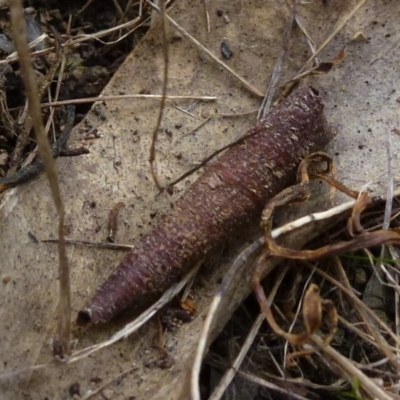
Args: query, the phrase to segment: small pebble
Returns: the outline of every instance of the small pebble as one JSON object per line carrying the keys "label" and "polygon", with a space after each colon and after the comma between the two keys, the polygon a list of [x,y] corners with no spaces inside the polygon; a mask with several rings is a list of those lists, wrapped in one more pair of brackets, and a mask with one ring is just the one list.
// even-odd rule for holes
{"label": "small pebble", "polygon": [[225,40],[223,40],[221,44],[221,52],[224,58],[229,59],[233,56],[233,53],[229,46],[228,42]]}
{"label": "small pebble", "polygon": [[108,389],[104,389],[102,392],[103,397],[108,400],[111,400],[113,398],[114,392],[112,390]]}
{"label": "small pebble", "polygon": [[80,385],[77,381],[76,383],[73,383],[69,388],[69,392],[71,396],[76,397],[74,396],[80,397]]}

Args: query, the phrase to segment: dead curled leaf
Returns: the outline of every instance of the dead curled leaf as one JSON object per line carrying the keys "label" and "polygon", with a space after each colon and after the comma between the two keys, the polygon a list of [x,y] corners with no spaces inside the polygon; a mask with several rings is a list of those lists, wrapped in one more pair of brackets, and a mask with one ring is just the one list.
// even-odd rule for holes
{"label": "dead curled leaf", "polygon": [[[321,298],[318,287],[315,283],[310,284],[305,294],[302,307],[304,326],[304,331],[300,333],[287,333],[276,323],[271,310],[271,306],[266,297],[263,288],[260,283],[260,277],[266,260],[272,257],[280,257],[301,260],[316,260],[321,258],[358,250],[383,244],[400,244],[400,230],[396,229],[371,232],[365,231],[361,223],[361,213],[373,202],[366,191],[359,194],[346,227],[352,239],[348,241],[344,241],[327,245],[314,250],[299,250],[291,249],[281,246],[272,238],[271,229],[271,221],[273,212],[276,207],[308,199],[310,195],[309,180],[321,178],[334,187],[355,198],[358,193],[351,190],[330,175],[334,170],[331,158],[324,153],[318,152],[310,155],[304,159],[299,168],[298,176],[301,183],[284,190],[272,199],[265,208],[262,215],[262,225],[265,230],[266,251],[260,259],[252,280],[254,290],[259,303],[264,314],[273,331],[295,346],[304,345],[320,327],[322,323],[322,311],[326,312],[329,332],[324,339],[324,345],[329,344],[336,330],[338,319],[337,311],[332,302]],[[286,360],[288,365],[294,365],[293,358],[313,354],[314,349],[298,351],[288,355]],[[322,162],[326,167],[321,166]]]}
{"label": "dead curled leaf", "polygon": [[315,260],[329,256],[333,256],[366,248],[387,244],[400,245],[400,232],[396,228],[391,230],[381,230],[373,232],[367,232],[360,235],[349,241],[345,241],[325,246],[315,250],[295,250],[282,247],[275,243],[273,239],[266,233],[267,246],[269,250],[274,256],[301,260]]}
{"label": "dead curled leaf", "polygon": [[310,74],[315,75],[322,74],[326,74],[330,72],[334,66],[338,65],[339,64],[345,59],[346,55],[346,47],[343,47],[330,61],[321,63],[316,67],[310,71]]}
{"label": "dead curled leaf", "polygon": [[187,298],[185,300],[180,302],[182,309],[190,313],[190,314],[194,314],[197,310],[195,302]]}
{"label": "dead curled leaf", "polygon": [[[274,332],[281,336],[293,345],[298,346],[304,345],[310,338],[320,327],[322,323],[322,315],[323,311],[327,312],[329,332],[324,339],[324,345],[329,344],[336,330],[338,321],[337,311],[332,302],[321,298],[319,288],[315,283],[310,284],[305,294],[302,307],[304,326],[304,331],[300,333],[287,333],[277,324],[273,316],[268,300],[266,299],[264,291],[256,274],[253,278],[253,287],[262,310],[267,320]],[[293,358],[312,354],[314,351],[312,348],[306,350],[302,350],[289,354],[286,360],[287,364],[291,366],[295,365]]]}
{"label": "dead curled leaf", "polygon": [[346,57],[346,46],[342,47],[334,56],[331,60],[324,62],[318,64],[305,71],[294,78],[281,87],[282,91],[286,95],[290,93],[299,83],[303,79],[308,76],[315,75],[325,75],[329,73],[332,69],[343,61]]}
{"label": "dead curled leaf", "polygon": [[[309,195],[308,181],[298,184],[283,191],[268,203],[263,213],[263,222],[262,223],[265,228],[265,239],[267,248],[270,254],[274,256],[302,260],[316,260],[323,257],[339,255],[346,252],[355,251],[365,248],[377,246],[385,243],[390,244],[400,244],[400,230],[396,229],[384,230],[379,230],[372,232],[365,232],[360,221],[361,214],[372,201],[367,192],[363,192],[359,197],[353,209],[352,215],[348,222],[348,230],[353,239],[328,245],[315,250],[294,250],[280,246],[272,239],[269,220],[275,207],[307,199]],[[337,182],[326,174],[310,174],[311,179],[322,178],[332,185]],[[355,193],[341,184],[336,187],[347,193]]]}
{"label": "dead curled leaf", "polygon": [[320,291],[318,286],[312,283],[309,287],[305,294],[303,304],[303,309],[304,325],[308,336],[317,330],[321,324],[322,320],[322,299],[320,296]]}

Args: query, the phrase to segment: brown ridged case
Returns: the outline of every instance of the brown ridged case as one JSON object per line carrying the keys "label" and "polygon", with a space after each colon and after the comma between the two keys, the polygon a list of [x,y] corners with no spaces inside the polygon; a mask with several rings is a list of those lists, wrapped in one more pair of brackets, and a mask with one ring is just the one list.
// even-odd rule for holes
{"label": "brown ridged case", "polygon": [[234,232],[259,217],[266,202],[286,187],[294,183],[297,167],[301,159],[308,154],[324,147],[335,135],[334,129],[329,128],[323,113],[324,103],[316,90],[309,87],[303,87],[296,90],[247,133],[252,135],[239,144],[229,149],[211,166],[198,179],[183,195],[177,202],[169,214],[162,217],[157,227],[139,240],[134,247],[109,277],[97,290],[94,296],[78,314],[78,324],[90,323],[107,322],[130,304],[140,302],[141,297],[154,293],[162,293],[207,254],[229,238]]}

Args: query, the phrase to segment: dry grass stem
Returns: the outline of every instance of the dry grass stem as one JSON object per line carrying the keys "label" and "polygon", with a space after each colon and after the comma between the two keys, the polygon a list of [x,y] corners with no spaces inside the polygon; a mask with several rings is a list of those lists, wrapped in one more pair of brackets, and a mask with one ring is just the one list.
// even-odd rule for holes
{"label": "dry grass stem", "polygon": [[386,195],[387,201],[386,201],[384,218],[382,226],[382,229],[386,230],[389,229],[391,216],[392,212],[392,206],[394,186],[393,160],[392,140],[391,135],[393,128],[392,128],[387,131],[387,140],[386,144],[387,150],[387,171],[388,175],[387,180],[387,191]]}
{"label": "dry grass stem", "polygon": [[83,6],[78,12],[77,15],[81,14],[90,6],[93,1],[94,0],[87,0],[87,1]]}
{"label": "dry grass stem", "polygon": [[[129,95],[124,95],[102,96],[93,97],[78,99],[66,100],[43,103],[42,102],[41,107],[59,106],[81,104],[96,102],[101,101],[111,101],[131,99],[153,99],[162,100],[164,95],[146,94],[131,94]],[[165,100],[191,100],[212,101],[216,101],[218,98],[214,96],[190,96],[169,95],[165,96]]]}
{"label": "dry grass stem", "polygon": [[[237,117],[246,116],[252,114],[257,113],[257,110],[250,110],[252,111],[238,113],[234,114],[216,113],[212,114],[206,118],[198,125],[188,132],[183,134],[179,138],[178,137],[174,143],[174,144],[178,143],[184,138],[193,134],[205,125],[211,120],[216,117]],[[190,115],[194,118],[198,118],[196,116],[184,110],[179,107],[175,106],[175,108],[179,109],[181,111]]]}
{"label": "dry grass stem", "polygon": [[30,114],[35,131],[40,154],[44,164],[49,181],[52,194],[59,217],[58,231],[59,239],[59,273],[60,287],[59,310],[59,336],[64,353],[68,355],[70,351],[70,326],[71,314],[70,304],[71,300],[69,267],[66,254],[66,250],[64,240],[64,208],[58,183],[57,173],[52,155],[52,151],[47,137],[44,131],[44,127],[41,112],[38,90],[34,71],[28,46],[22,0],[11,0],[10,6],[14,43],[19,55],[19,62],[21,73],[27,93]]}
{"label": "dry grass stem", "polygon": [[[19,162],[25,149],[29,143],[29,135],[30,135],[33,123],[28,114],[28,102],[27,100],[24,110],[19,119],[19,124],[23,125],[22,132],[18,135],[14,150],[10,162],[10,166],[7,175],[12,175],[17,170]],[[52,65],[44,78],[40,82],[37,95],[39,100],[41,100],[53,79],[57,69],[61,61],[61,55],[58,37],[56,37],[56,57]],[[32,161],[36,154],[37,149],[30,156],[28,163]],[[48,132],[48,124],[45,130],[46,136]],[[49,123],[52,119],[52,115],[50,112]]]}
{"label": "dry grass stem", "polygon": [[242,346],[238,355],[235,359],[232,365],[225,373],[223,377],[209,398],[209,400],[219,400],[223,395],[226,389],[229,385],[235,376],[249,349],[257,335],[261,325],[265,319],[264,315],[260,313],[250,330],[243,345]]}
{"label": "dry grass stem", "polygon": [[315,59],[327,46],[334,38],[343,28],[347,23],[358,11],[364,4],[367,0],[361,0],[350,12],[341,19],[338,22],[336,27],[333,31],[323,43],[307,61],[305,65],[311,64]]}
{"label": "dry grass stem", "polygon": [[363,303],[363,301],[356,297],[352,291],[350,291],[340,283],[328,274],[318,268],[317,267],[316,272],[318,274],[328,281],[329,281],[337,287],[350,298],[350,302],[356,307],[359,313],[364,320],[364,326],[369,330],[371,337],[373,337],[376,344],[375,346],[387,356],[390,360],[395,369],[400,370],[400,362],[399,357],[394,354],[392,350],[388,347],[381,334],[375,327],[370,325],[369,319],[371,319],[383,329],[386,334],[390,336],[397,346],[399,346],[400,340],[387,325],[387,324],[378,317],[375,312]]}
{"label": "dry grass stem", "polygon": [[180,297],[180,302],[182,303],[188,298],[193,285],[197,275],[197,273],[199,270],[204,261],[204,259],[203,259],[199,261],[194,268],[194,272],[192,276],[188,281],[182,294]]}
{"label": "dry grass stem", "polygon": [[[312,54],[314,54],[316,53],[315,42],[314,42],[304,26],[303,22],[301,18],[297,12],[295,15],[296,24],[302,32],[306,38]],[[316,59],[317,64],[319,63],[318,59]]]}
{"label": "dry grass stem", "polygon": [[[76,245],[87,246],[98,247],[107,249],[120,250],[130,250],[134,247],[133,245],[121,244],[105,242],[96,242],[88,240],[66,239],[65,238],[65,243],[67,244]],[[44,239],[40,242],[47,243],[58,243],[58,239]]]}
{"label": "dry grass stem", "polygon": [[168,34],[167,30],[166,9],[166,0],[161,0],[160,15],[161,26],[162,36],[162,42],[164,61],[162,96],[158,115],[156,125],[153,131],[152,136],[149,159],[150,167],[153,180],[158,190],[161,192],[164,190],[158,178],[155,163],[155,158],[156,154],[155,149],[157,141],[159,127],[160,127],[162,119],[165,106],[165,97],[167,92],[168,80],[169,57],[168,48]]}

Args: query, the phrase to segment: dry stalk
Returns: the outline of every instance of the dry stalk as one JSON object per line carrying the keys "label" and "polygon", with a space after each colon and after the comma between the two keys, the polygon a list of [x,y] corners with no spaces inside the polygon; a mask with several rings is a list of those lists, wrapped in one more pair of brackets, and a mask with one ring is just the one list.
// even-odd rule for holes
{"label": "dry stalk", "polygon": [[58,231],[59,239],[59,269],[60,289],[58,330],[63,352],[68,355],[70,351],[70,301],[71,301],[69,268],[66,254],[66,250],[64,240],[64,208],[58,183],[57,173],[52,155],[50,144],[44,130],[37,85],[28,45],[26,31],[22,0],[11,0],[10,6],[14,43],[19,55],[19,61],[21,73],[26,90],[29,104],[29,110],[36,136],[40,154],[44,164],[49,181],[52,194],[59,217]]}
{"label": "dry stalk", "polygon": [[[130,94],[128,95],[123,95],[101,96],[78,99],[65,100],[43,103],[42,102],[41,107],[60,106],[78,104],[91,103],[101,101],[110,101],[130,99],[134,98],[137,99],[154,99],[161,100],[163,97],[163,95],[148,94]],[[214,96],[189,96],[169,95],[164,96],[165,100],[193,100],[212,101],[216,101],[218,98]]]}
{"label": "dry stalk", "polygon": [[161,0],[160,15],[161,26],[162,36],[162,44],[164,60],[163,81],[162,92],[162,96],[157,120],[156,125],[153,131],[152,135],[152,139],[150,149],[150,153],[149,160],[152,177],[155,184],[158,189],[161,193],[164,189],[160,183],[156,169],[155,162],[155,150],[158,134],[158,132],[162,119],[166,101],[165,98],[167,92],[168,78],[169,59],[168,44],[168,31],[166,16],[166,0]]}

